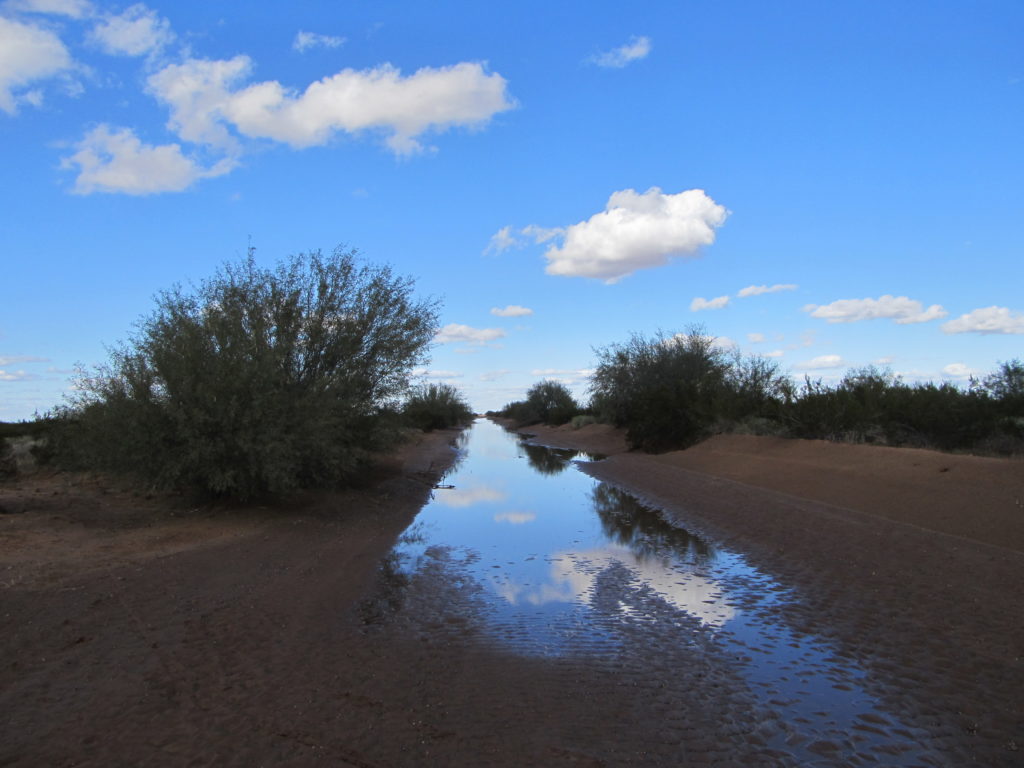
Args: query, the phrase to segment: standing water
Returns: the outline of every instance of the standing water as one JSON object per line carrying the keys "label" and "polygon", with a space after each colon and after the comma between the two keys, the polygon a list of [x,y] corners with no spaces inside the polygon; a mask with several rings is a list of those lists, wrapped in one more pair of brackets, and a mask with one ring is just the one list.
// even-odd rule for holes
{"label": "standing water", "polygon": [[790,590],[747,564],[743,557],[673,524],[620,489],[597,481],[578,469],[577,462],[601,459],[581,452],[531,445],[491,422],[479,419],[460,439],[461,459],[382,565],[381,593],[364,605],[364,618],[373,622],[423,615],[416,602],[429,600],[439,579],[452,589],[443,606],[430,606],[426,613],[470,617],[479,638],[511,653],[548,657],[617,658],[619,674],[630,675],[630,664],[671,649],[697,649],[731,667],[770,726],[759,733],[766,746],[801,765],[935,765],[932,755],[917,750],[928,735],[899,722],[869,694],[867,674],[853,662],[839,658],[829,640],[790,631],[774,608],[782,601],[797,599]]}

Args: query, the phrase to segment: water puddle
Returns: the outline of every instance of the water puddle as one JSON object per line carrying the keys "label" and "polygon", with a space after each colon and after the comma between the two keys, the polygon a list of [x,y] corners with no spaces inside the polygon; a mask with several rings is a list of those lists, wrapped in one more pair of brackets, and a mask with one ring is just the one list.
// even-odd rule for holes
{"label": "water puddle", "polygon": [[779,619],[778,603],[796,598],[786,587],[748,565],[741,556],[672,524],[619,489],[595,480],[577,469],[576,462],[600,459],[573,451],[529,445],[489,421],[480,420],[463,435],[464,458],[438,489],[383,565],[379,595],[364,605],[364,620],[379,624],[416,614],[415,607],[437,596],[439,582],[448,590],[442,604],[429,606],[420,615],[445,614],[445,627],[473,628],[474,636],[511,652],[533,656],[613,659],[617,674],[638,676],[654,655],[671,666],[673,654],[702,654],[725,665],[743,684],[770,723],[759,735],[766,748],[780,754],[780,764],[821,765],[939,765],[918,747],[928,737],[884,711],[868,690],[866,673],[823,638],[796,634]]}

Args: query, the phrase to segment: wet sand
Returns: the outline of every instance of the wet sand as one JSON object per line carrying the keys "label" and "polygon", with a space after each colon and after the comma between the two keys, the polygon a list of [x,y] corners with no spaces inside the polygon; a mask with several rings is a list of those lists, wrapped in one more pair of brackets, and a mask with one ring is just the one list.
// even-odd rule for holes
{"label": "wet sand", "polygon": [[[784,766],[798,763],[769,745],[780,729],[777,717],[755,701],[727,657],[710,643],[683,647],[655,627],[620,654],[576,659],[522,658],[489,644],[474,612],[475,586],[439,569],[427,599],[394,622],[366,623],[377,593],[380,560],[413,518],[443,470],[455,460],[451,432],[430,435],[380,466],[357,491],[310,496],[288,509],[193,509],[172,498],[144,499],[96,480],[36,475],[0,487],[0,609],[4,630],[0,671],[0,765],[479,766],[557,765]],[[1019,547],[996,544],[886,515],[725,476],[753,463],[748,457],[718,458],[720,474],[690,464],[701,455],[648,457],[622,453],[621,437],[601,427],[543,437],[543,441],[591,441],[587,448],[616,456],[589,469],[633,489],[799,587],[803,599],[782,606],[792,626],[834,638],[844,653],[872,670],[880,697],[929,738],[932,765],[1021,765],[1024,558]],[[822,765],[902,764],[898,756],[849,761],[834,744],[812,745]],[[766,449],[763,476],[778,480]],[[1013,542],[1013,518],[1006,519],[1003,541]],[[997,530],[997,516],[977,530]]]}
{"label": "wet sand", "polygon": [[705,534],[746,555],[752,564],[798,590],[800,600],[781,607],[790,626],[836,640],[842,651],[870,670],[876,692],[892,711],[934,736],[940,745],[941,764],[1024,765],[1024,461],[949,454],[930,451],[734,435],[720,435],[688,450],[654,456],[628,452],[622,435],[604,425],[579,429],[530,427],[535,442],[608,454],[607,461],[582,466],[586,472],[627,489],[691,530]]}

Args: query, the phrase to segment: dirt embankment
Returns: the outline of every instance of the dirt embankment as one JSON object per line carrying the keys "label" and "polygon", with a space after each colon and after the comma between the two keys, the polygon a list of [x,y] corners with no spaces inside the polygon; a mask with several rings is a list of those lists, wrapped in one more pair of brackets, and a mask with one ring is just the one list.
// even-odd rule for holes
{"label": "dirt embankment", "polygon": [[690,449],[658,455],[627,452],[622,435],[606,427],[554,428],[528,427],[534,442],[608,454],[608,460],[583,466],[589,474],[623,487],[663,510],[681,526],[707,534],[737,550],[784,583],[795,585],[802,600],[784,609],[794,627],[837,639],[844,651],[873,671],[879,694],[896,711],[903,711],[931,730],[945,730],[961,747],[960,759],[983,765],[1024,765],[1024,461],[949,454],[929,451],[735,435],[720,435]]}

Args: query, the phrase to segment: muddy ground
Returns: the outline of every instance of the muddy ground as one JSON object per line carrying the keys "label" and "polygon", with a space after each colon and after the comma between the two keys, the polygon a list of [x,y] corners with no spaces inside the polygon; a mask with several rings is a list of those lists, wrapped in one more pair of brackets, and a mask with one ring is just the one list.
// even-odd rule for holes
{"label": "muddy ground", "polygon": [[[377,623],[379,563],[456,456],[451,432],[428,435],[379,466],[358,490],[309,496],[285,508],[194,508],[173,497],[146,498],[94,478],[36,473],[0,487],[0,614],[4,621],[0,670],[0,766],[171,766],[677,765],[770,766],[796,763],[769,745],[778,724],[754,702],[728,661],[711,646],[631,648],[622,656],[553,659],[516,657],[485,641],[473,616],[473,586],[437,580],[432,597],[401,621]],[[848,456],[802,467],[778,445],[708,446],[702,452],[652,457],[622,453],[621,436],[597,430],[541,435],[544,442],[591,442],[613,457],[589,470],[639,493],[742,552],[778,577],[798,585],[803,599],[785,606],[790,624],[830,637],[878,679],[879,693],[929,737],[930,765],[1024,765],[1024,553],[1024,509],[990,511],[1015,492],[991,487],[1021,479],[1020,464],[993,476],[976,469],[937,495],[961,506],[936,512],[931,527],[925,504],[911,504],[907,516],[846,497],[820,498],[829,487],[888,494],[878,467],[858,478]],[[822,744],[821,764],[905,765],[898,754],[843,758],[841,745]],[[958,464],[932,478],[958,477]]]}

